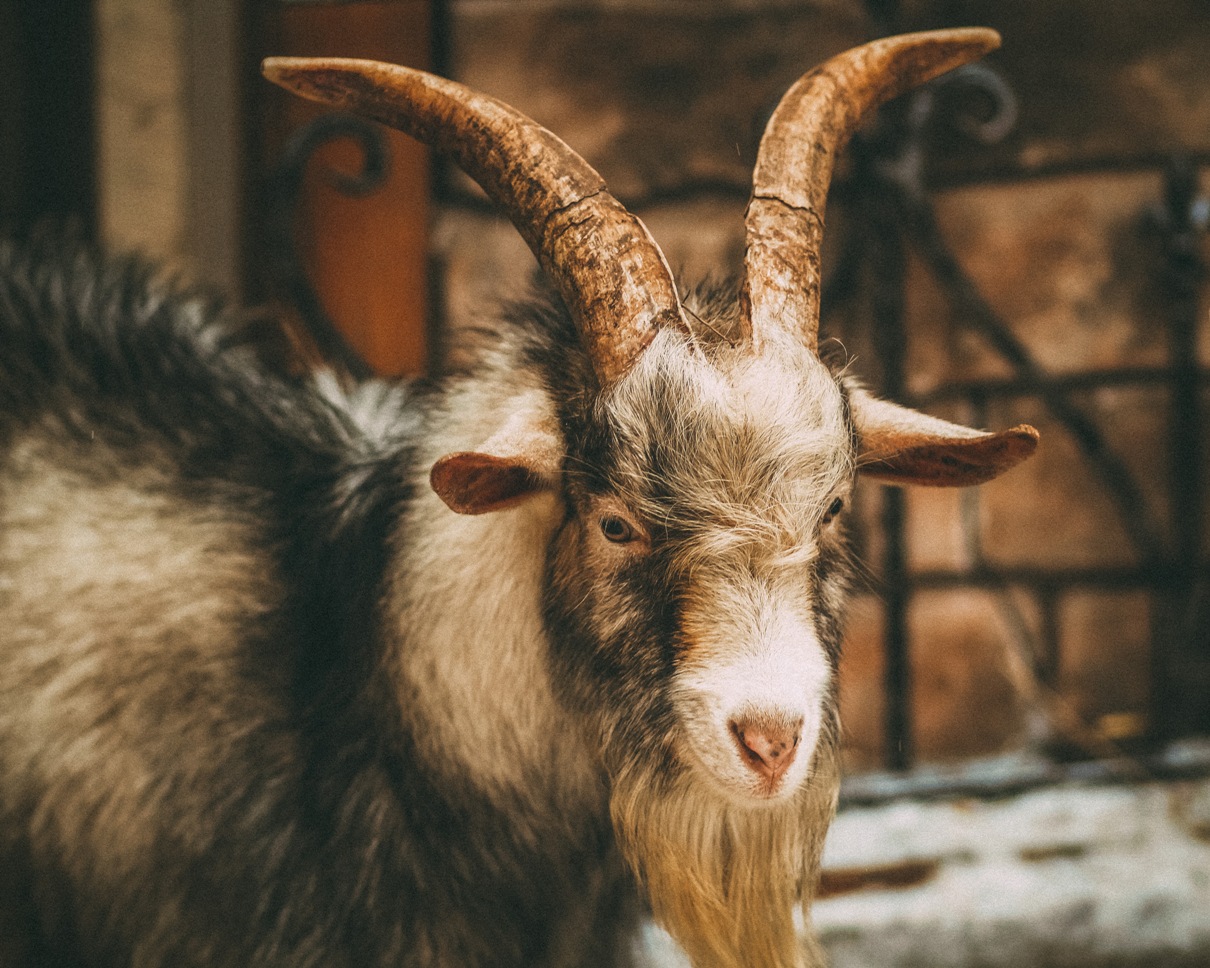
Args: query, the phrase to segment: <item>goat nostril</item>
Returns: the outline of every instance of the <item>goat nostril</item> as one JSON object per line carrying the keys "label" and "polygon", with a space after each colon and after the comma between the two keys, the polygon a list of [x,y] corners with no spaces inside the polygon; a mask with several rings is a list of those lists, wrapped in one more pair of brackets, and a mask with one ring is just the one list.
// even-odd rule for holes
{"label": "goat nostril", "polygon": [[802,719],[791,721],[778,717],[774,719],[758,718],[732,720],[729,725],[743,759],[751,769],[770,779],[775,779],[786,770],[794,759],[801,739]]}

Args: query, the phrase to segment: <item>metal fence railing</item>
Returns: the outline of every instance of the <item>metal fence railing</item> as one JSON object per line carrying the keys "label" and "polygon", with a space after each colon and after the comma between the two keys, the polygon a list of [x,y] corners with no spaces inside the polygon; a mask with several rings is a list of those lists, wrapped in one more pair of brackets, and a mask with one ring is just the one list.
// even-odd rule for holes
{"label": "metal fence railing", "polygon": [[[850,146],[850,175],[832,194],[849,209],[851,228],[824,293],[825,320],[861,292],[868,301],[873,349],[882,373],[881,393],[903,403],[924,408],[961,399],[971,408],[977,424],[991,403],[1032,399],[1070,436],[1085,463],[1108,494],[1132,548],[1134,564],[1084,568],[995,566],[983,552],[975,505],[967,501],[964,525],[968,568],[911,571],[905,547],[905,496],[891,487],[882,496],[880,584],[885,626],[885,767],[896,772],[915,766],[908,607],[914,593],[927,589],[979,588],[997,593],[999,607],[1040,690],[1056,694],[1060,652],[1056,607],[1064,592],[1075,588],[1143,590],[1152,596],[1150,702],[1144,734],[1131,749],[1143,759],[1177,737],[1210,734],[1210,564],[1203,546],[1206,485],[1202,468],[1206,444],[1205,411],[1210,374],[1198,360],[1199,294],[1207,276],[1201,242],[1210,222],[1210,202],[1198,193],[1196,165],[1175,155],[1163,169],[1163,196],[1139,218],[1139,226],[1153,257],[1137,269],[1152,274],[1151,287],[1165,322],[1168,362],[1162,367],[1128,367],[1052,376],[981,293],[948,246],[925,186],[926,129],[935,122],[939,104],[960,104],[953,91],[965,87],[995,107],[985,121],[961,126],[984,140],[1003,137],[1017,112],[1011,90],[993,70],[979,66],[964,68],[884,110],[877,127]],[[908,257],[917,258],[949,302],[955,317],[1008,365],[1009,377],[951,382],[914,397],[905,378],[905,315]],[[1151,469],[1166,491],[1167,521],[1125,459],[1113,450],[1086,399],[1100,387],[1162,387],[1167,403],[1167,467]],[[1074,742],[1091,756],[1113,760],[1119,750],[1087,728]],[[1019,614],[1008,589],[1026,589],[1043,616],[1036,631]]]}

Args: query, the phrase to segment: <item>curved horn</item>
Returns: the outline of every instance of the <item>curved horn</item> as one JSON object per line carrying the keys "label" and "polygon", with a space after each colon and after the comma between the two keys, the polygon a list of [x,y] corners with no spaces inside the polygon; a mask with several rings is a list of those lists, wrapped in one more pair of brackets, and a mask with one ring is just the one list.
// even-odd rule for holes
{"label": "curved horn", "polygon": [[352,59],[275,57],[264,60],[263,69],[266,78],[306,98],[359,113],[402,131],[454,159],[510,218],[562,294],[603,386],[619,380],[664,324],[686,328],[673,278],[664,257],[644,225],[609,194],[600,175],[560,139],[523,114],[494,99],[425,72],[373,61]]}
{"label": "curved horn", "polygon": [[760,145],[753,180],[753,193],[746,215],[747,246],[741,295],[745,319],[755,349],[786,334],[817,350],[820,289],[820,258],[825,202],[835,158],[869,110],[902,93],[999,46],[999,36],[994,30],[971,28],[908,34],[878,40],[842,53],[800,78],[782,99],[768,123]]}

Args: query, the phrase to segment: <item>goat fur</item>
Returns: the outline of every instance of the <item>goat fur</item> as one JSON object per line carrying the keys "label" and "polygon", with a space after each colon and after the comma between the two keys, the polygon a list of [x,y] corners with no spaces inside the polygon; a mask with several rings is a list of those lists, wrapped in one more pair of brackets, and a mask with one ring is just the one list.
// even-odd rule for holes
{"label": "goat fur", "polygon": [[[26,246],[0,242],[0,960],[8,966],[349,966],[599,968],[632,964],[634,928],[647,907],[701,966],[819,966],[823,954],[795,922],[807,909],[838,787],[836,677],[851,564],[842,515],[869,436],[878,462],[902,478],[985,479],[984,436],[869,399],[804,346],[775,345],[757,357],[743,347],[736,286],[702,286],[686,299],[693,330],[662,329],[627,373],[604,389],[560,300],[544,295],[506,311],[457,355],[459,370],[432,381],[343,383],[327,373],[299,374],[281,361],[272,333],[198,293],[172,289],[136,260],[103,260],[82,244],[46,236]],[[782,772],[758,769],[740,724],[791,723],[797,755]]]}

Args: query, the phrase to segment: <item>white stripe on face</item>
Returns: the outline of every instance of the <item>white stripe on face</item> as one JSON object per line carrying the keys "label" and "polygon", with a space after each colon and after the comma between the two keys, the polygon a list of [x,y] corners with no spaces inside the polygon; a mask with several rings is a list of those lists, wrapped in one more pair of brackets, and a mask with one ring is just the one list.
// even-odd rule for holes
{"label": "white stripe on face", "polygon": [[[672,571],[689,583],[682,604],[672,696],[686,762],[732,799],[745,803],[783,801],[800,789],[810,770],[834,676],[810,595],[811,573],[823,556],[839,553],[838,543],[823,530],[822,520],[836,497],[847,493],[853,470],[852,440],[841,391],[827,367],[805,349],[787,345],[758,357],[739,351],[705,359],[674,335],[665,333],[655,340],[635,370],[615,388],[609,403],[618,441],[613,479],[622,499],[641,520],[654,522],[653,535],[674,534]],[[648,487],[654,474],[662,488]]]}
{"label": "white stripe on face", "polygon": [[737,799],[775,801],[790,797],[805,781],[820,733],[822,709],[831,685],[833,671],[816,633],[802,583],[761,581],[749,575],[740,580],[719,577],[695,587],[683,612],[682,630],[685,647],[678,664],[673,695],[690,760],[696,760],[716,786]]}

